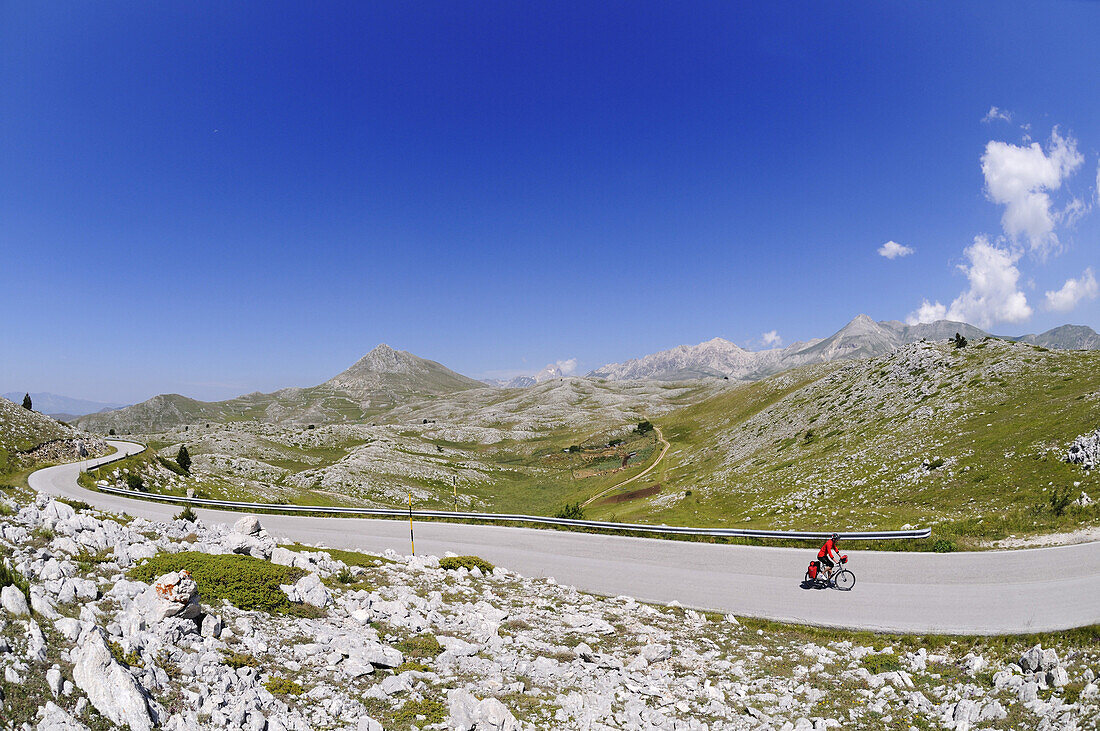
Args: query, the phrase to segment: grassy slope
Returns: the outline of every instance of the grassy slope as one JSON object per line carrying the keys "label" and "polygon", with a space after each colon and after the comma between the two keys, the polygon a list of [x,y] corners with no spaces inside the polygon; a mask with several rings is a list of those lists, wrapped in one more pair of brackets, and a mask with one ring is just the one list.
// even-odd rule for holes
{"label": "grassy slope", "polygon": [[[808,529],[900,528],[902,524],[938,525],[937,534],[977,538],[1056,529],[1099,521],[1097,511],[1069,509],[1058,517],[1049,505],[1054,488],[1097,494],[1097,478],[1061,460],[1065,447],[1077,435],[1100,427],[1100,351],[1054,351],[990,340],[958,351],[943,343],[913,345],[884,358],[801,368],[686,408],[659,421],[673,447],[653,479],[678,492],[613,508],[618,517],[658,522]],[[938,469],[922,468],[923,460],[945,460]]]}
{"label": "grassy slope", "polygon": [[19,405],[0,397],[0,477],[16,469],[14,458],[17,453],[30,450],[41,444],[54,440],[72,436],[72,429],[45,415],[24,409]]}

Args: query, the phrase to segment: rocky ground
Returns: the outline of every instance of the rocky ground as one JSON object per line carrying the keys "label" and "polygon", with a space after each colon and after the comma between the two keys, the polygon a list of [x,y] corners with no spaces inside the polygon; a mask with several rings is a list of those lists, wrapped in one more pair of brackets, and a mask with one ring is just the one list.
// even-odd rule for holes
{"label": "rocky ground", "polygon": [[0,605],[0,668],[3,676],[0,727],[14,729],[320,729],[547,729],[1096,728],[1100,712],[1100,649],[1094,629],[1038,638],[1001,639],[896,637],[801,628],[640,603],[629,597],[600,598],[545,579],[532,579],[467,558],[365,554],[278,543],[255,518],[243,518],[232,529],[180,519],[165,524],[104,514],[10,488],[0,495]]}

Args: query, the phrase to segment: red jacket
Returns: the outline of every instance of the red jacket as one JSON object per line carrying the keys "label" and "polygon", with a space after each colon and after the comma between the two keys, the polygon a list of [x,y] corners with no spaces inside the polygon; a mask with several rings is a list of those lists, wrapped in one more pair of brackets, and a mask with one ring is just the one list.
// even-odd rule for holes
{"label": "red jacket", "polygon": [[831,555],[833,553],[839,554],[839,552],[831,538],[830,537],[819,551],[818,558],[824,558]]}

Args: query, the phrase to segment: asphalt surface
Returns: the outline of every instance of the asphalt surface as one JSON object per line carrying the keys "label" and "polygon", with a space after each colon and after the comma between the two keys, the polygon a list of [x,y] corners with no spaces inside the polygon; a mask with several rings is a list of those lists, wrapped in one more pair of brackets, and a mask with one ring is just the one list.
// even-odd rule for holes
{"label": "asphalt surface", "polygon": [[[796,623],[909,633],[998,634],[1054,631],[1100,623],[1100,542],[1036,549],[945,554],[846,551],[857,582],[852,591],[801,588],[804,572],[817,549],[734,546],[496,526],[415,522],[416,553],[440,555],[447,551],[476,555],[530,577],[549,577],[582,590],[609,596],[626,594],[647,602],[665,603],[678,600],[683,606]],[[378,552],[388,549],[409,553],[409,522],[376,519],[263,515],[260,521],[272,535],[299,542]],[[113,457],[47,468],[30,475],[31,488],[89,503],[99,508],[154,519],[170,519],[182,508],[86,490],[76,484],[80,469]],[[196,508],[203,521],[232,524],[242,513]],[[140,451],[141,445],[112,441],[113,446],[127,453]]]}

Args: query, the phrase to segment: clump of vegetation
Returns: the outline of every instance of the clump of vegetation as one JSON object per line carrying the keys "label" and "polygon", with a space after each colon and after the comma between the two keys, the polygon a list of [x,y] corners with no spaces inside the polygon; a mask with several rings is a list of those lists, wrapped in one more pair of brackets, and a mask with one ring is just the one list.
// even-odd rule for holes
{"label": "clump of vegetation", "polygon": [[612,439],[608,442],[608,447],[615,447],[623,444],[624,440],[620,438]]}
{"label": "clump of vegetation", "polygon": [[813,442],[816,437],[814,433],[813,429],[808,429],[804,437],[804,443],[809,444]]}
{"label": "clump of vegetation", "polygon": [[305,574],[303,570],[271,563],[254,557],[234,554],[210,555],[199,552],[183,552],[174,554],[163,553],[146,560],[130,571],[131,578],[149,583],[167,572],[186,570],[190,572],[204,601],[216,605],[225,600],[243,610],[260,610],[275,613],[298,613],[299,608],[292,604],[279,586],[283,584],[292,584]]}
{"label": "clump of vegetation", "polygon": [[167,469],[178,475],[185,476],[187,473],[181,466],[174,461],[170,460],[158,455],[156,458],[159,463]]}
{"label": "clump of vegetation", "polygon": [[94,553],[89,553],[86,548],[72,558],[82,573],[87,574],[92,572],[98,564],[109,562],[111,560],[112,548],[108,548]]}
{"label": "clump of vegetation", "polygon": [[191,464],[191,458],[186,445],[181,445],[176,457],[176,462],[185,473],[189,473]]}
{"label": "clump of vegetation", "polygon": [[579,501],[574,503],[568,503],[556,513],[553,517],[561,519],[571,519],[580,520],[584,519],[584,511]]}
{"label": "clump of vegetation", "polygon": [[355,578],[351,571],[346,567],[343,567],[335,576],[336,581],[342,584],[354,584]]}
{"label": "clump of vegetation", "polygon": [[300,695],[303,691],[303,686],[295,681],[282,677],[274,677],[265,682],[265,688],[274,695],[291,696]]}
{"label": "clump of vegetation", "polygon": [[251,655],[245,653],[227,650],[223,650],[224,659],[224,663],[228,666],[234,669],[238,669],[242,667],[260,667],[260,663],[258,659]]}
{"label": "clump of vegetation", "polygon": [[960,334],[957,332],[952,340],[953,344],[956,349],[960,349],[966,347],[968,343],[967,339]]}
{"label": "clump of vegetation", "polygon": [[577,453],[581,452],[583,448],[579,445],[570,445],[565,451],[568,453]]}
{"label": "clump of vegetation", "polygon": [[92,506],[83,501],[65,498],[57,498],[57,501],[68,505],[75,510],[91,510]]}
{"label": "clump of vegetation", "polygon": [[116,435],[116,431],[113,427],[108,430],[108,435],[110,436],[114,436]]}
{"label": "clump of vegetation", "polygon": [[1055,487],[1050,494],[1048,500],[1051,511],[1054,516],[1062,516],[1073,500],[1073,496],[1069,488],[1061,488]]}
{"label": "clump of vegetation", "polygon": [[933,552],[942,553],[946,553],[955,552],[957,549],[956,544],[950,540],[941,538],[934,541],[932,547]]}
{"label": "clump of vegetation", "polygon": [[870,673],[875,674],[896,671],[901,669],[900,661],[893,653],[883,653],[881,654],[871,654],[864,656],[861,663]]}
{"label": "clump of vegetation", "polygon": [[929,462],[927,466],[927,471],[933,471],[941,467],[945,464],[945,459],[937,457]]}
{"label": "clump of vegetation", "polygon": [[495,567],[487,561],[477,556],[456,556],[454,557],[446,557],[440,560],[440,568],[447,570],[456,570],[460,568],[465,568],[469,570],[477,568],[484,574],[491,573]]}
{"label": "clump of vegetation", "polygon": [[175,520],[182,520],[188,522],[195,522],[199,519],[197,515],[189,504],[184,507],[182,511],[175,516]]}
{"label": "clump of vegetation", "polygon": [[650,421],[644,420],[638,424],[634,431],[640,435],[644,435],[652,431],[654,427]]}
{"label": "clump of vegetation", "polygon": [[139,653],[135,648],[128,653],[126,653],[118,642],[111,640],[108,644],[110,652],[115,661],[128,667],[139,668],[144,668],[144,663]]}
{"label": "clump of vegetation", "polygon": [[13,585],[23,593],[29,605],[30,601],[29,587],[28,583],[24,577],[13,569],[9,567],[6,561],[0,560],[0,590],[9,585]]}
{"label": "clump of vegetation", "polygon": [[409,660],[407,660],[394,670],[394,674],[400,674],[407,671],[426,672],[430,671],[430,667],[422,663]]}
{"label": "clump of vegetation", "polygon": [[396,643],[395,647],[401,651],[406,657],[417,660],[429,658],[433,658],[442,652],[443,649],[434,635],[430,634],[420,634]]}
{"label": "clump of vegetation", "polygon": [[22,407],[27,410],[32,410],[32,400],[28,392],[24,397],[22,404]]}
{"label": "clump of vegetation", "polygon": [[128,473],[125,479],[128,489],[136,491],[144,491],[144,481],[139,475],[132,473]]}
{"label": "clump of vegetation", "polygon": [[[433,698],[425,698],[420,700],[408,700],[396,713],[394,717],[395,721],[401,724],[405,724],[430,725],[443,723],[447,718],[447,708],[443,702]],[[417,719],[421,716],[426,717],[422,722]]]}

